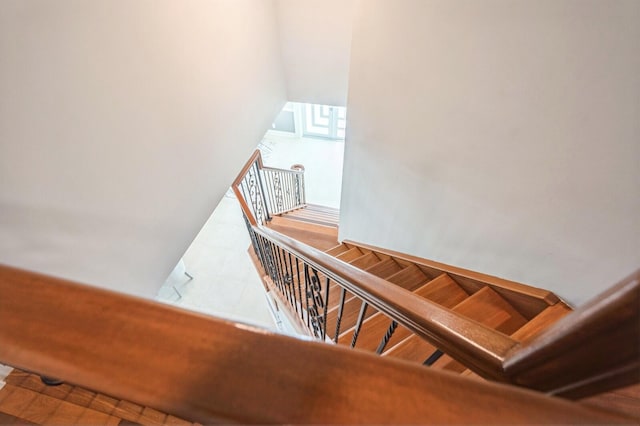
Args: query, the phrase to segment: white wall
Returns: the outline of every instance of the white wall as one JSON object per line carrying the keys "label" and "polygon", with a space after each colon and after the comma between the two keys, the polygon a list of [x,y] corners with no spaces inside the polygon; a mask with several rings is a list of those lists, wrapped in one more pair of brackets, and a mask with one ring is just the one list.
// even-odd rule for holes
{"label": "white wall", "polygon": [[354,0],[277,0],[278,20],[283,61],[287,78],[288,101],[342,106],[346,105],[349,63]]}
{"label": "white wall", "polygon": [[352,48],[340,238],[366,242],[549,289],[578,305],[640,266],[640,24],[640,1],[540,0],[534,2],[505,0],[367,0],[358,2]]}
{"label": "white wall", "polygon": [[286,100],[286,92],[277,36],[275,3],[261,0],[180,1],[166,0],[61,0],[55,1],[3,0],[0,5],[0,262],[131,293],[152,296],[200,229]]}

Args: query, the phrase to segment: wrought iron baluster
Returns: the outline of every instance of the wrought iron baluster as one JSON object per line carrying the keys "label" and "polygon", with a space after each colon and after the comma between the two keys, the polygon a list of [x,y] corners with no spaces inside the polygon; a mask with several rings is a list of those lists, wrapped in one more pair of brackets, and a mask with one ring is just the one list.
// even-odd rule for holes
{"label": "wrought iron baluster", "polygon": [[[324,301],[322,297],[322,284],[318,277],[317,270],[305,264],[306,271],[305,271],[308,278],[307,302],[312,301],[309,304],[309,313],[311,326],[316,337],[323,338],[324,328],[325,330],[324,321],[324,315],[320,312],[320,308],[324,309]],[[311,274],[309,274],[309,269],[311,269]]]}
{"label": "wrought iron baluster", "polygon": [[327,318],[329,302],[330,281],[329,277],[326,277],[326,281],[325,286],[326,286],[325,293],[324,313],[323,324],[323,329],[322,336],[323,340],[326,340]]}
{"label": "wrought iron baluster", "polygon": [[365,314],[368,306],[367,302],[363,301],[361,307],[358,318],[356,326],[354,332],[351,344],[351,348],[355,347],[359,333],[361,329]]}
{"label": "wrought iron baluster", "polygon": [[291,253],[288,253],[289,261],[289,275],[291,278],[291,287],[293,291],[293,300],[295,300],[295,304],[294,308],[295,308],[297,314],[300,314],[301,317],[303,313],[298,311],[298,299],[296,295],[296,287],[294,278],[293,273],[293,263],[291,260]]}
{"label": "wrought iron baluster", "polygon": [[291,173],[288,173],[288,177],[289,183],[287,191],[288,197],[288,209],[293,209],[295,206],[293,197],[294,193],[294,189],[293,176]]}
{"label": "wrought iron baluster", "polygon": [[306,314],[308,319],[308,314],[303,307],[303,298],[301,289],[300,272],[299,263],[299,259],[295,256],[296,268],[297,285],[300,303],[301,317],[304,323],[305,319],[304,317],[306,312]]}
{"label": "wrought iron baluster", "polygon": [[273,267],[271,260],[271,252],[270,254],[271,249],[269,246],[269,241],[264,237],[260,234],[260,245],[262,246],[263,260],[262,266],[267,274],[271,279],[272,283],[277,286],[279,284],[275,281]]}
{"label": "wrought iron baluster", "polygon": [[278,246],[274,243],[270,242],[271,248],[272,253],[273,267],[275,274],[275,279],[277,282],[278,287],[282,294],[286,296],[286,294],[283,283],[282,278],[281,280],[282,275],[278,258]]}
{"label": "wrought iron baluster", "polygon": [[269,170],[265,170],[265,175],[269,189],[269,198],[271,209],[274,213],[278,211],[277,210],[275,199],[274,190],[273,177],[273,173]]}
{"label": "wrought iron baluster", "polygon": [[260,224],[262,224],[269,219],[269,215],[266,204],[266,200],[259,169],[255,162],[249,169],[247,174],[244,179],[249,194],[249,198],[246,203],[251,206],[256,220]]}
{"label": "wrought iron baluster", "polygon": [[264,239],[261,235],[256,235],[256,239],[259,250],[259,253],[258,257],[261,264],[265,273],[271,276],[270,272],[269,271],[267,257],[265,250],[264,243]]}
{"label": "wrought iron baluster", "polygon": [[294,197],[296,206],[297,208],[300,204],[300,200],[299,181],[299,176],[296,172],[294,179]]}
{"label": "wrought iron baluster", "polygon": [[274,248],[274,244],[266,238],[265,240],[268,250],[268,258],[270,274],[273,282],[279,290],[282,290],[280,281],[278,275],[278,271],[276,263]]}
{"label": "wrought iron baluster", "polygon": [[398,325],[398,323],[394,320],[392,320],[389,327],[386,332],[381,341],[376,351],[377,354],[381,354],[384,350],[390,339],[394,333]]}
{"label": "wrought iron baluster", "polygon": [[275,211],[279,212],[283,211],[283,194],[281,174],[280,172],[273,171],[273,187],[275,198],[276,204]]}
{"label": "wrought iron baluster", "polygon": [[296,313],[299,313],[298,306],[298,300],[296,296],[294,280],[293,271],[293,269],[291,257],[291,253],[287,253],[288,261],[289,265],[288,270],[288,275],[289,281],[293,296],[294,302],[294,308]]}
{"label": "wrought iron baluster", "polygon": [[256,170],[256,172],[261,190],[261,194],[263,198],[264,204],[264,209],[265,209],[264,213],[266,217],[265,218],[266,221],[270,221],[271,219],[269,211],[266,204],[266,200],[264,187],[261,176],[260,170],[258,166],[257,162],[254,163]]}
{"label": "wrought iron baluster", "polygon": [[309,268],[307,263],[303,263],[304,274],[305,284],[305,299],[307,315],[307,325],[310,329],[311,327],[311,319],[310,321],[311,314],[309,304],[309,294],[310,290],[309,289],[310,285]]}
{"label": "wrought iron baluster", "polygon": [[430,366],[434,364],[438,359],[444,355],[444,353],[440,350],[438,349],[432,353],[424,362],[423,365],[428,366]]}
{"label": "wrought iron baluster", "polygon": [[337,318],[335,335],[334,340],[335,343],[338,343],[339,334],[343,312],[345,300],[346,293],[346,289],[343,287],[341,287],[340,299],[339,306],[338,316]]}
{"label": "wrought iron baluster", "polygon": [[[311,270],[313,274],[311,278],[312,288],[314,291],[313,298],[314,296],[314,304],[316,307],[316,323],[319,335],[318,337],[320,337],[324,340],[325,333],[326,327],[324,312],[326,311],[326,306],[322,297],[322,283],[319,277],[317,269],[312,267]],[[320,312],[319,308],[323,309],[323,313]]]}
{"label": "wrought iron baluster", "polygon": [[283,261],[282,257],[283,257],[282,249],[277,245],[277,261],[279,269],[281,273],[281,280],[284,294],[290,304],[292,304],[291,296],[289,290],[286,279],[286,271],[285,273],[286,261],[283,266]]}

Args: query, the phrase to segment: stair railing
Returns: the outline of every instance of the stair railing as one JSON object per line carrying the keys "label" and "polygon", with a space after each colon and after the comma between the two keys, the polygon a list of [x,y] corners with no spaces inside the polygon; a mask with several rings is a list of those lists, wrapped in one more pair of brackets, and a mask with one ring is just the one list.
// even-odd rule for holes
{"label": "stair railing", "polygon": [[[319,339],[338,341],[346,291],[361,299],[361,308],[353,335],[352,348],[356,343],[360,329],[370,306],[392,318],[395,325],[400,324],[439,348],[434,355],[444,352],[485,378],[512,383],[567,397],[582,397],[640,381],[640,360],[640,322],[640,270],[636,272],[599,299],[564,318],[540,336],[523,344],[506,335],[414,294],[409,291],[264,226],[266,215],[248,206],[256,206],[255,198],[243,199],[244,194],[256,194],[248,190],[243,182],[248,174],[255,188],[260,169],[264,169],[258,150],[248,162],[234,183],[234,188],[243,211],[254,252],[269,278],[312,334]],[[339,307],[334,326],[329,328],[328,317],[329,298],[339,296]],[[580,351],[571,345],[577,342],[592,349],[594,358],[585,363]],[[607,356],[606,347],[617,348],[619,353],[614,357]],[[529,368],[534,366],[537,374],[531,375]]]}
{"label": "stair railing", "polygon": [[[255,253],[270,279],[312,334],[318,339],[336,341],[339,336],[346,291],[361,299],[361,308],[352,342],[354,347],[368,308],[374,308],[390,317],[419,336],[429,341],[480,374],[498,381],[505,381],[501,371],[505,354],[519,343],[510,337],[440,306],[426,299],[418,297],[409,291],[336,259],[325,253],[266,227],[252,226],[247,218],[248,230]],[[335,291],[339,298],[340,308],[334,325],[330,329],[327,320],[329,300]]]}
{"label": "stair railing", "polygon": [[304,168],[300,165],[294,165],[291,170],[281,169],[263,166],[260,150],[256,150],[247,162],[232,184],[233,189],[249,221],[254,225],[258,224],[262,225],[271,220],[271,216],[300,208],[306,206],[306,197],[304,181]]}
{"label": "stair railing", "polygon": [[267,192],[274,188],[270,179],[266,185],[263,172],[264,168],[260,152],[256,150],[242,169],[232,186],[242,208],[254,251],[264,270],[312,335],[323,340],[336,340],[340,332],[342,313],[340,308],[334,329],[327,329],[328,302],[332,290],[339,294],[341,309],[344,304],[346,291],[362,299],[362,303],[352,347],[356,343],[359,330],[370,306],[386,314],[402,325],[482,375],[497,380],[505,380],[501,373],[504,356],[517,342],[505,335],[427,300],[416,296],[411,292],[338,260],[322,252],[264,226],[270,219],[273,196]]}

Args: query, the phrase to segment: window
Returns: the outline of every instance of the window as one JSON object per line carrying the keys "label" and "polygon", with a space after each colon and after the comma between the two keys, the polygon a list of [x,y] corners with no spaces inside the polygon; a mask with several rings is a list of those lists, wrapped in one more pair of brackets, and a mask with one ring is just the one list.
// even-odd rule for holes
{"label": "window", "polygon": [[303,118],[302,122],[303,126],[303,136],[324,138],[345,140],[346,118],[346,108],[342,107],[337,107],[325,105],[309,104],[303,104],[302,107]]}

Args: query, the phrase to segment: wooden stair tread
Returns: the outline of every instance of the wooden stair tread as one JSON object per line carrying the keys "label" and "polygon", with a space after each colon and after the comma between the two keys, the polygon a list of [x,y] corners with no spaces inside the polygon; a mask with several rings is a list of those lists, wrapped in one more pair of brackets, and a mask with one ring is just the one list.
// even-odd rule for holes
{"label": "wooden stair tread", "polygon": [[[19,384],[6,384],[0,391],[0,424],[25,424],[48,425],[108,425],[115,426],[129,424],[133,424],[145,426],[158,425],[193,425],[193,423],[129,401],[121,400],[64,383],[58,386],[47,386],[42,383],[39,376],[14,369],[8,377],[10,382]],[[64,386],[68,391],[47,392],[46,391]],[[60,397],[66,393],[66,398]]]}
{"label": "wooden stair tread", "polygon": [[356,247],[350,249],[335,256],[336,258],[345,262],[348,262],[356,259],[364,255],[365,254]]}
{"label": "wooden stair tread", "polygon": [[315,205],[308,205],[304,206],[304,207],[280,214],[279,216],[281,217],[299,221],[319,224],[332,227],[337,227],[339,222],[339,210]]}
{"label": "wooden stair tread", "polygon": [[349,250],[349,248],[346,244],[342,243],[331,248],[326,250],[325,253],[329,254],[330,255],[335,256],[339,254],[348,250]]}
{"label": "wooden stair tread", "polygon": [[366,269],[380,262],[382,260],[372,252],[369,252],[349,262],[351,265],[360,269]]}
{"label": "wooden stair tread", "polygon": [[430,300],[440,305],[448,308],[452,308],[470,296],[447,274],[441,274],[441,275],[417,289],[414,293],[422,297]]}
{"label": "wooden stair tread", "polygon": [[412,264],[390,276],[386,278],[388,281],[393,283],[408,290],[412,291],[417,288],[427,281],[428,281],[428,277],[415,265]]}
{"label": "wooden stair tread", "polygon": [[528,322],[511,335],[516,340],[521,341],[529,340],[548,328],[557,321],[566,315],[571,313],[571,309],[563,303],[561,301],[555,305],[550,306]]}
{"label": "wooden stair tread", "polygon": [[368,272],[384,279],[398,272],[402,269],[402,266],[392,259],[386,259],[372,266],[365,269]]}
{"label": "wooden stair tread", "polygon": [[415,335],[411,335],[382,354],[382,355],[414,362],[424,362],[437,348]]}
{"label": "wooden stair tread", "polygon": [[435,277],[441,273],[447,273],[469,294],[473,294],[488,285],[496,291],[526,318],[531,319],[547,307],[555,304],[560,300],[552,292],[481,273],[468,270],[399,252],[352,241],[346,241],[348,244],[373,251],[378,255],[390,256],[400,262],[413,263],[422,269],[427,276]]}
{"label": "wooden stair tread", "polygon": [[292,215],[288,214],[284,214],[280,216],[289,220],[294,221],[306,223],[318,225],[335,228],[338,226],[337,222],[323,218],[306,216]]}
{"label": "wooden stair tread", "polygon": [[527,321],[519,312],[498,294],[489,287],[485,287],[463,301],[453,308],[453,311],[466,316],[500,332],[510,335],[524,325]]}
{"label": "wooden stair tread", "polygon": [[307,203],[306,206],[307,209],[315,211],[322,211],[339,215],[340,211],[340,209],[327,206],[310,203]]}
{"label": "wooden stair tread", "polygon": [[272,229],[283,234],[322,251],[330,249],[338,245],[337,236],[337,228],[299,221],[292,220],[278,216],[274,216],[267,226]]}
{"label": "wooden stair tread", "polygon": [[337,219],[339,216],[338,214],[330,213],[322,211],[312,210],[305,208],[301,208],[303,209],[299,209],[289,212],[283,213],[282,215],[302,217],[309,217],[333,219]]}

